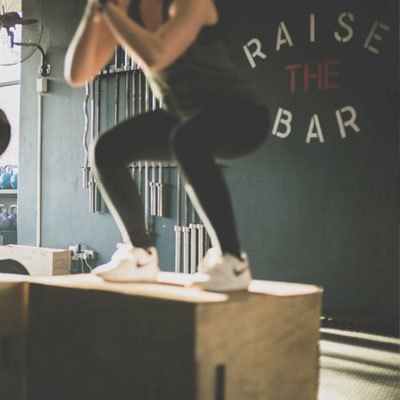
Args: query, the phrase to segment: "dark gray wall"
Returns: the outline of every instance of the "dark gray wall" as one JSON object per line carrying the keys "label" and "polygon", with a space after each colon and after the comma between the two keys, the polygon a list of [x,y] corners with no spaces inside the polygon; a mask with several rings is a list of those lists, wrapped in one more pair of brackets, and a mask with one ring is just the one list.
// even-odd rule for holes
{"label": "dark gray wall", "polygon": [[[326,312],[349,317],[380,319],[394,322],[398,315],[398,100],[397,96],[398,56],[398,1],[368,4],[360,1],[338,1],[330,5],[316,1],[300,2],[284,0],[270,9],[262,0],[247,0],[245,7],[239,0],[228,3],[224,35],[235,62],[258,87],[271,110],[271,131],[279,107],[293,113],[292,132],[285,140],[271,134],[264,146],[251,156],[224,168],[228,181],[234,189],[233,198],[241,240],[251,259],[255,278],[313,283],[324,286],[324,307]],[[62,74],[65,51],[81,15],[83,5],[81,1],[37,0],[43,16],[45,28],[42,44],[47,51],[52,68],[49,93],[44,96],[43,175],[43,246],[65,248],[74,243],[85,243],[99,251],[101,263],[109,259],[120,236],[110,214],[88,214],[88,192],[81,188],[81,167],[83,163],[82,137],[84,122],[82,108],[84,90],[68,88]],[[36,136],[37,104],[35,88],[39,58],[37,54],[23,64],[20,154],[19,225],[19,244],[35,244],[36,172]],[[285,65],[308,64],[315,73],[318,61],[340,60],[338,77],[330,79],[341,84],[339,89],[317,91],[313,80],[307,93],[302,88],[302,74],[297,75],[296,92],[290,93],[289,72],[284,69]],[[170,169],[167,176],[170,206],[169,218],[150,220],[156,230],[162,265],[167,269],[173,268],[174,171]],[[334,111],[349,105],[356,109],[359,133],[346,128],[347,138],[341,138]],[[379,56],[364,48],[364,43],[375,20],[386,24],[391,30],[382,32],[383,40],[374,42],[380,50]],[[347,30],[337,24],[338,16],[345,11],[355,15],[353,38],[345,44],[332,39],[335,30],[345,37]],[[257,66],[252,69],[242,47],[252,38],[259,38],[267,59],[256,58]],[[312,114],[318,114],[325,141],[314,140],[305,143]],[[294,45],[283,44],[276,52],[277,31],[283,20]],[[309,42],[309,13],[316,14],[316,42]]]}
{"label": "dark gray wall", "polygon": [[[98,250],[102,258],[111,254],[120,238],[114,223],[109,215],[92,215],[88,213],[88,194],[82,187],[81,169],[84,161],[82,138],[84,123],[83,109],[84,89],[70,89],[63,77],[63,67],[65,51],[80,18],[84,6],[83,2],[43,1],[36,1],[42,13],[45,28],[41,46],[46,50],[52,69],[49,79],[49,92],[43,96],[43,165],[42,169],[43,189],[43,221],[42,246],[64,248],[76,243],[85,243]],[[37,53],[23,64],[20,151],[19,228],[19,244],[35,245],[36,237],[36,162],[37,140],[36,134],[37,108],[36,82],[40,57]]]}
{"label": "dark gray wall", "polygon": [[[325,308],[337,315],[391,318],[398,318],[399,263],[398,224],[399,219],[398,152],[398,1],[381,3],[354,1],[336,1],[332,3],[313,1],[301,2],[281,1],[271,9],[266,2],[251,0],[243,7],[240,2],[231,2],[226,22],[229,47],[236,62],[262,92],[270,108],[273,125],[279,106],[293,113],[292,132],[285,140],[271,135],[265,146],[252,156],[232,166],[228,173],[229,182],[240,188],[234,196],[237,218],[244,247],[251,253],[256,273],[263,278],[317,283],[325,288]],[[340,88],[329,90],[317,90],[316,80],[311,81],[308,93],[303,90],[303,68],[297,72],[295,93],[291,92],[289,74],[283,66],[309,64],[311,72],[317,72],[317,63],[325,60],[341,60],[335,69],[340,75],[331,82],[340,84]],[[359,134],[346,127],[347,138],[342,139],[334,111],[349,105],[356,109]],[[256,67],[252,68],[240,47],[254,37],[260,40],[266,59],[256,58]],[[343,38],[348,32],[337,23],[341,12],[352,13],[355,22],[344,21],[353,28],[353,37],[347,43],[340,43],[333,38],[336,30]],[[305,143],[312,114],[318,114],[325,141],[315,140]],[[378,49],[379,55],[367,50],[364,46],[375,20],[385,24],[390,30],[378,29],[381,41],[374,39],[369,44]],[[282,44],[280,50],[276,50],[278,27],[283,20],[294,45]],[[315,13],[316,41],[310,42],[310,13]]]}

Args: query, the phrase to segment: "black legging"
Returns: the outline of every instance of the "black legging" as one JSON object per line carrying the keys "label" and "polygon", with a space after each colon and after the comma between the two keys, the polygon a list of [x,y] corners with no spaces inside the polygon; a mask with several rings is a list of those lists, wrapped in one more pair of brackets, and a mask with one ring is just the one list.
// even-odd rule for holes
{"label": "black legging", "polygon": [[213,246],[220,246],[221,250],[239,256],[240,250],[229,193],[219,167],[214,161],[229,161],[248,154],[260,146],[266,137],[268,126],[268,113],[265,107],[248,102],[225,100],[211,106],[194,116],[182,121],[160,109],[136,116],[121,123],[99,137],[91,150],[91,161],[94,173],[105,201],[121,232],[124,242],[131,241],[134,246],[146,248],[154,245],[146,232],[143,205],[137,186],[132,179],[127,164],[134,161],[176,161],[182,172],[188,194],[207,230]]}

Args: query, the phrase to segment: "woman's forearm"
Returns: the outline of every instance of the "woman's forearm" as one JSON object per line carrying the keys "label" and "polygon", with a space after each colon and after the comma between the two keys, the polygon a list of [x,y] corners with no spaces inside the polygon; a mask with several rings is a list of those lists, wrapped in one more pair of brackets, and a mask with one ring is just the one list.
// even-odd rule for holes
{"label": "woman's forearm", "polygon": [[70,85],[75,86],[82,86],[86,80],[90,80],[109,60],[115,49],[116,43],[115,39],[111,33],[107,23],[103,19],[100,13],[96,12],[96,8],[93,4],[89,4],[66,53],[64,71],[65,78]]}
{"label": "woman's forearm", "polygon": [[196,38],[200,29],[205,23],[208,7],[207,0],[175,0],[176,8],[175,14],[164,23],[155,31],[144,28],[135,22],[115,4],[111,2],[106,3],[102,14],[110,29],[118,43],[124,47],[126,46],[132,55],[142,62],[144,66],[151,70],[160,69],[166,67],[179,57],[193,42]]}
{"label": "woman's forearm", "polygon": [[147,67],[151,67],[162,51],[161,47],[156,35],[152,32],[145,28],[144,28],[134,21],[118,7],[114,5],[115,4],[110,2],[106,4],[103,13],[104,20],[120,46],[127,47],[132,56],[143,65]]}
{"label": "woman's forearm", "polygon": [[131,19],[126,12],[129,5],[129,0],[119,0],[118,4],[107,2],[100,13],[96,10],[98,6],[96,0],[89,0],[88,9],[81,22],[67,52],[65,63],[65,77],[70,84],[75,86],[83,85],[85,80],[89,80],[108,62],[115,50],[117,44],[128,49],[129,53],[147,69],[155,70],[164,68],[176,60],[195,40],[200,30],[206,23],[210,23],[210,0],[175,0],[175,9],[172,16],[155,31],[143,27]]}

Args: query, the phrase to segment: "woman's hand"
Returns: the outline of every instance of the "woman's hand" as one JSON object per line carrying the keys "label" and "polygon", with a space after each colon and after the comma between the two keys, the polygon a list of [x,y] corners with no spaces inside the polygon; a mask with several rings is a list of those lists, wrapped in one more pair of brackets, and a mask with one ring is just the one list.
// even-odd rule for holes
{"label": "woman's hand", "polygon": [[104,7],[107,3],[111,2],[115,4],[117,6],[119,6],[126,11],[127,8],[130,2],[130,0],[88,0],[87,3],[88,3],[88,7],[97,11],[98,10],[104,9]]}
{"label": "woman's hand", "polygon": [[142,65],[151,70],[156,70],[164,68],[171,64],[185,52],[196,39],[198,34],[202,27],[216,23],[218,19],[218,14],[215,6],[212,0],[174,0],[171,7],[171,14],[169,19],[159,27],[156,31],[152,31],[141,26],[132,20],[116,6],[112,2],[106,3],[103,14],[103,18],[107,23],[117,42],[123,47],[127,47],[134,58],[140,60]]}
{"label": "woman's hand", "polygon": [[88,0],[87,3],[84,15],[84,17],[90,18],[99,17],[98,12],[98,5],[97,0]]}
{"label": "woman's hand", "polygon": [[[85,81],[90,80],[107,64],[114,52],[117,43],[107,24],[104,20],[103,13],[98,11],[98,0],[88,0],[84,14],[73,38],[68,48],[65,59],[64,68],[64,75],[67,82],[72,86],[80,86],[84,85]],[[125,3],[130,0],[120,0]]]}
{"label": "woman's hand", "polygon": [[117,5],[118,5],[118,1],[114,0],[96,0],[96,2],[98,9],[103,10],[106,4],[110,2],[112,2]]}
{"label": "woman's hand", "polygon": [[101,18],[101,11],[105,10],[104,9],[104,6],[109,2],[113,2],[116,6],[120,6],[124,9],[126,9],[127,8],[123,5],[129,3],[129,0],[124,0],[120,1],[114,0],[88,0],[85,12],[86,16],[90,18],[95,18],[98,23]]}
{"label": "woman's hand", "polygon": [[98,10],[98,6],[99,4],[98,0],[88,0],[87,3],[87,9],[94,10],[92,11],[96,11]]}

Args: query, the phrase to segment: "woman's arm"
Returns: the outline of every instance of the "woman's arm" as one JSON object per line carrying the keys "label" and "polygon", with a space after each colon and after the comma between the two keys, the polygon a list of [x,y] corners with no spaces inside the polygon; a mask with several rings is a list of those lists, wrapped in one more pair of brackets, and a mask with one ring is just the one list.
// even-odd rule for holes
{"label": "woman's arm", "polygon": [[[101,13],[98,12],[95,0],[89,0],[84,14],[76,32],[70,44],[65,57],[64,74],[66,81],[72,86],[79,86],[83,85],[85,81],[91,79],[105,66],[112,56],[115,50],[117,43],[108,25],[102,17]],[[125,13],[129,4],[129,0],[122,0],[118,8],[121,13]]]}
{"label": "woman's arm", "polygon": [[122,46],[127,46],[128,50],[137,58],[150,70],[156,70],[161,69],[167,66],[177,59],[193,43],[202,27],[216,22],[218,17],[214,6],[212,0],[174,0],[174,11],[172,17],[158,29],[154,32],[142,27],[127,16],[121,9],[112,2],[108,2],[104,8],[103,17],[118,43]]}

